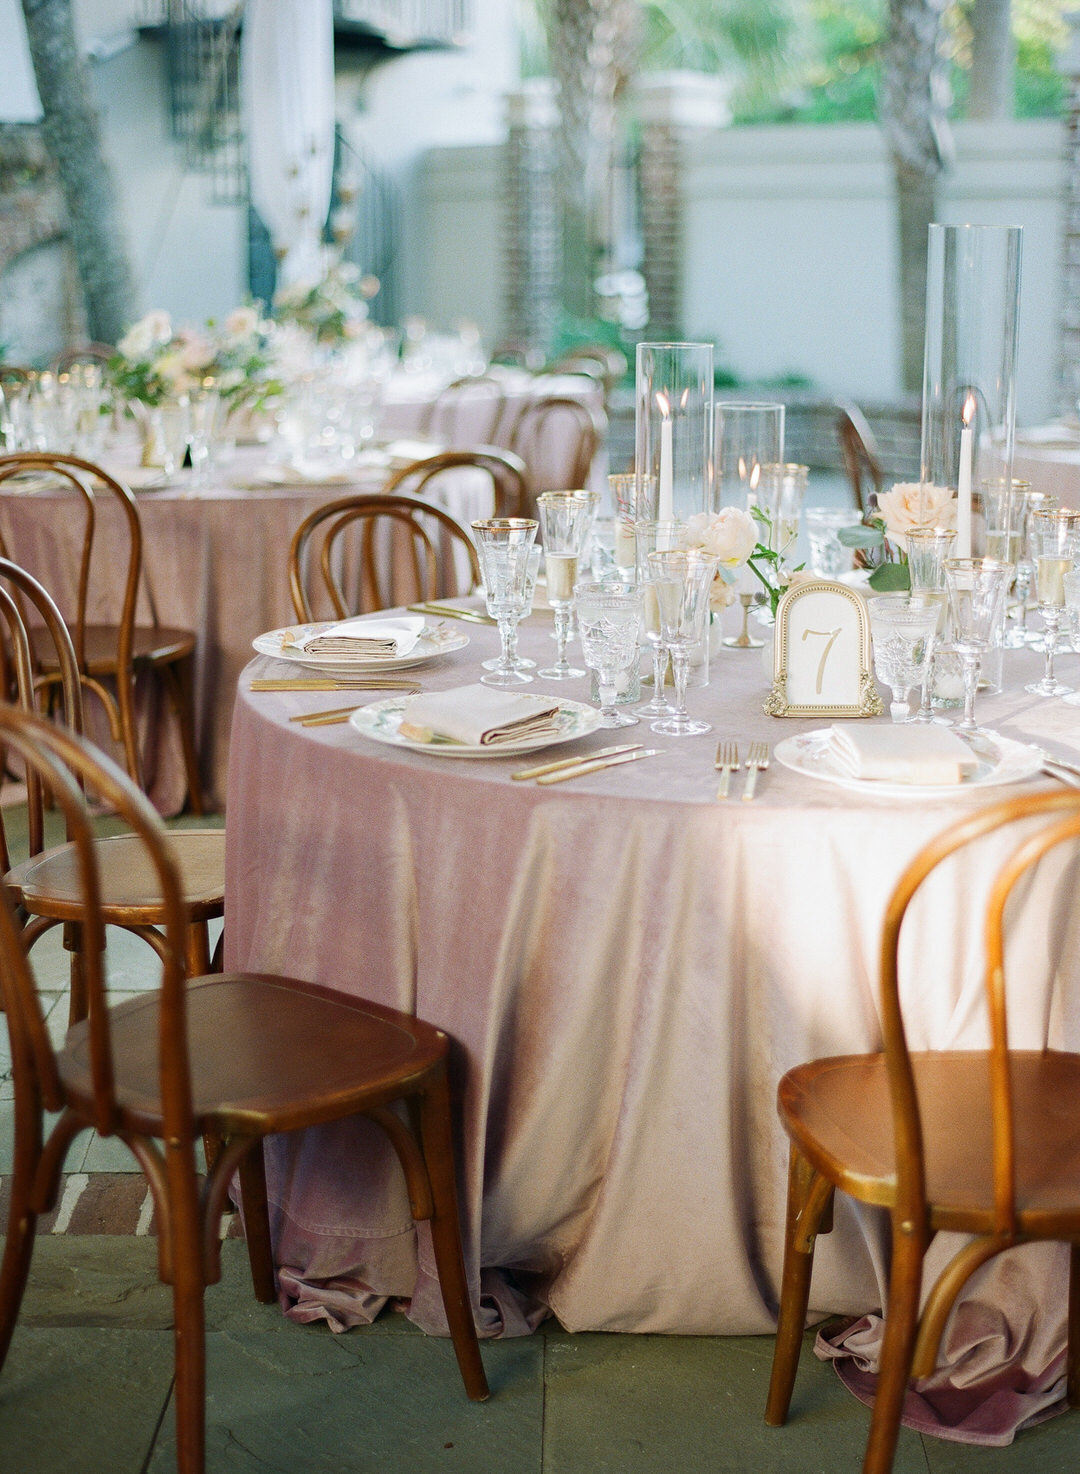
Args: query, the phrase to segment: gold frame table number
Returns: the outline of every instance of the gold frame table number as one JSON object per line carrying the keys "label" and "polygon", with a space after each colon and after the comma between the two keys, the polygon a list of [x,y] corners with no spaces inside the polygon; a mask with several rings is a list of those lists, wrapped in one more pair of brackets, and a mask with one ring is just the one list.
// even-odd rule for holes
{"label": "gold frame table number", "polygon": [[762,708],[766,715],[777,717],[866,717],[883,715],[884,706],[872,676],[869,618],[864,598],[843,583],[817,578],[788,591],[779,601],[775,627],[773,687]]}

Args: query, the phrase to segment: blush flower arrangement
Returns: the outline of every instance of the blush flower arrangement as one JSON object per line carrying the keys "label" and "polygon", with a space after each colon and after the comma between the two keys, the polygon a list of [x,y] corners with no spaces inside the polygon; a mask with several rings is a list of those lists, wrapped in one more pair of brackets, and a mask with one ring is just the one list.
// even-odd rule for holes
{"label": "blush flower arrangement", "polygon": [[330,266],[319,280],[304,280],[289,284],[274,294],[273,315],[276,322],[299,326],[319,345],[329,347],[340,346],[363,336],[368,312],[367,301],[378,289],[378,279],[364,276],[352,262],[339,262]]}
{"label": "blush flower arrangement", "polygon": [[902,591],[911,586],[907,565],[907,533],[917,527],[956,528],[956,497],[950,489],[930,483],[897,483],[889,491],[878,494],[876,508],[867,513],[862,523],[839,531],[838,538],[843,545],[858,550],[871,568],[868,584],[877,592]]}
{"label": "blush flower arrangement", "polygon": [[[779,553],[770,547],[771,521],[764,509],[755,506],[750,513],[734,507],[724,507],[717,513],[698,513],[688,519],[680,540],[685,548],[699,548],[720,560],[710,593],[710,611],[719,613],[736,598],[738,574],[746,566],[761,583],[774,616],[780,598],[793,579],[797,579],[802,569],[787,570]],[[759,531],[764,529],[764,540],[760,540]]]}
{"label": "blush flower arrangement", "polygon": [[277,387],[271,377],[273,358],[270,340],[271,326],[254,306],[246,306],[233,310],[219,326],[211,320],[204,328],[186,327],[174,330],[169,312],[153,309],[126,331],[108,365],[108,375],[118,400],[153,408],[181,398],[209,380],[231,409],[266,397]]}

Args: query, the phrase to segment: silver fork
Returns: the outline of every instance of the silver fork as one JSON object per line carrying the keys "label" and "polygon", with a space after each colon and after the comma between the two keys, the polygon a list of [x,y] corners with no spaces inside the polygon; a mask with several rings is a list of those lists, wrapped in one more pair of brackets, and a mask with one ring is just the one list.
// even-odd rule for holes
{"label": "silver fork", "polygon": [[745,765],[748,771],[744,789],[741,796],[743,801],[750,801],[754,797],[758,772],[767,769],[769,765],[769,752],[768,745],[763,742],[751,742]]}
{"label": "silver fork", "polygon": [[716,794],[718,800],[726,799],[729,795],[732,772],[739,768],[738,746],[734,741],[726,740],[721,740],[717,748],[716,757],[714,765],[721,775]]}

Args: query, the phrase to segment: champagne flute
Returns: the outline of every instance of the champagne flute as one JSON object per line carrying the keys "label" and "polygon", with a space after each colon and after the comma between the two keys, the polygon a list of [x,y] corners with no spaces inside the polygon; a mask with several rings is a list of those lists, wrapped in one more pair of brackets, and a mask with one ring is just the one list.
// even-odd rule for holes
{"label": "champagne flute", "polygon": [[974,705],[982,656],[988,648],[1012,570],[1012,566],[990,558],[946,559],[945,574],[950,609],[954,630],[954,647],[961,657],[964,685],[964,713],[957,730],[967,732],[978,731],[974,718]]}
{"label": "champagne flute", "polygon": [[710,723],[690,718],[686,708],[686,689],[692,651],[702,638],[709,605],[709,596],[719,560],[700,551],[692,550],[655,551],[649,554],[650,580],[655,588],[663,640],[670,653],[675,691],[674,714],[652,723],[651,731],[667,735],[678,736],[703,734],[712,730]]}
{"label": "champagne flute", "polygon": [[670,653],[664,642],[655,584],[650,581],[649,556],[652,552],[677,549],[685,523],[639,519],[635,526],[637,580],[643,587],[643,633],[651,649],[653,669],[653,695],[648,703],[636,709],[637,715],[658,718],[669,717],[676,711],[665,695],[665,683]]}
{"label": "champagne flute", "polygon": [[522,518],[494,518],[475,521],[471,524],[476,537],[477,549],[483,572],[485,596],[488,613],[497,621],[501,644],[501,654],[497,667],[481,675],[481,683],[498,687],[507,687],[532,681],[533,677],[514,663],[517,623],[526,605],[529,555],[536,535],[538,524],[535,520]]}
{"label": "champagne flute", "polygon": [[1026,692],[1044,697],[1056,697],[1070,694],[1074,688],[1058,681],[1055,675],[1054,662],[1057,635],[1065,604],[1064,575],[1072,571],[1077,541],[1080,536],[1080,512],[1063,509],[1034,511],[1031,516],[1031,548],[1034,559],[1038,607],[1046,625],[1045,646],[1045,669],[1041,680],[1025,685]]}
{"label": "champagne flute", "polygon": [[1006,632],[1004,642],[1005,648],[1021,648],[1039,638],[1027,628],[1028,602],[1035,576],[1035,569],[1031,553],[1031,535],[1032,519],[1035,511],[1052,510],[1058,506],[1058,499],[1048,492],[1020,488],[1014,493],[1022,506],[1019,516],[1019,544],[1015,580],[1015,590],[1019,607],[1018,628]]}
{"label": "champagne flute", "polygon": [[566,655],[578,570],[578,563],[599,499],[595,492],[544,492],[537,499],[544,552],[548,601],[554,612],[557,655],[555,665],[537,673],[545,679],[560,680],[583,677],[586,670],[569,665]]}

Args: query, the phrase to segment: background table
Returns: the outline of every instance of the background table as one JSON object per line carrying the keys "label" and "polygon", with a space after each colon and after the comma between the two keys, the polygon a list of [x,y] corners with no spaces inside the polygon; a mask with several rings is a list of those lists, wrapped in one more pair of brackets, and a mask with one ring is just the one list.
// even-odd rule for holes
{"label": "background table", "polygon": [[1015,477],[1028,480],[1034,490],[1045,491],[1057,496],[1062,506],[1080,508],[1080,430],[1063,425],[1049,425],[1026,430],[1017,430],[1015,443],[1013,473]]}
{"label": "background table", "polygon": [[[548,1306],[569,1329],[718,1333],[770,1332],[780,1276],[787,1148],[773,1106],[780,1074],[814,1056],[880,1047],[876,997],[877,947],[885,901],[905,862],[952,819],[1006,790],[929,801],[885,800],[807,780],[773,763],[753,804],[715,802],[714,738],[670,739],[632,731],[664,755],[546,790],[509,780],[523,759],[452,760],[378,746],[346,727],[300,730],[287,717],[320,704],[316,698],[250,692],[244,679],[238,696],[229,792],[227,967],[286,972],[413,1010],[455,1037],[463,1104],[463,1208],[467,1263],[488,1333],[525,1331]],[[403,1193],[380,1145],[356,1125],[269,1143],[268,1170],[277,1252],[290,1315],[348,1324],[372,1314],[384,1295],[413,1292],[415,1240]],[[982,1042],[976,923],[981,890],[1007,841],[956,862],[911,918],[904,985],[913,1047],[970,1047]],[[1076,956],[1075,877],[1070,874],[1029,896],[1016,944],[1025,963],[1013,1043],[1080,1045],[1080,1016],[1043,1007],[1050,978]],[[817,1310],[857,1313],[882,1304],[887,1255],[880,1216],[838,1201],[835,1233],[819,1241],[813,1303]],[[764,718],[765,677],[758,652],[724,651],[714,659],[710,686],[689,696],[722,735],[776,741],[813,724]],[[1012,691],[980,701],[980,715],[1008,736],[1037,734],[1061,755],[1079,756],[1076,710]],[[422,672],[428,689],[466,683],[495,646],[494,632],[470,629],[471,647]],[[411,1316],[430,1330],[442,1325],[429,1248],[422,1236]],[[521,641],[532,656],[549,655],[548,621],[536,616]],[[1038,663],[1024,652],[1007,656],[1009,680]],[[559,694],[583,697],[585,682],[564,682]],[[250,675],[280,671],[269,658],[249,667]],[[579,746],[600,747],[611,737],[599,731]]]}

